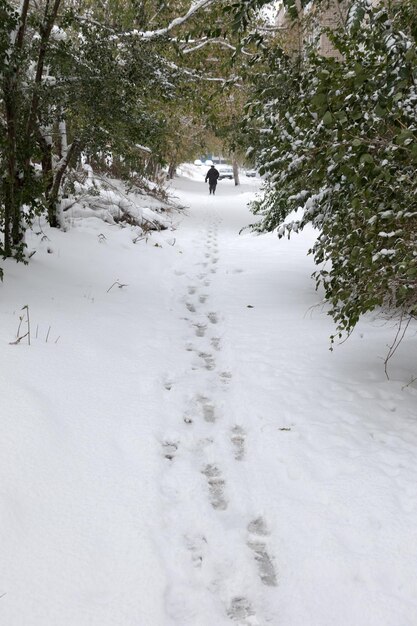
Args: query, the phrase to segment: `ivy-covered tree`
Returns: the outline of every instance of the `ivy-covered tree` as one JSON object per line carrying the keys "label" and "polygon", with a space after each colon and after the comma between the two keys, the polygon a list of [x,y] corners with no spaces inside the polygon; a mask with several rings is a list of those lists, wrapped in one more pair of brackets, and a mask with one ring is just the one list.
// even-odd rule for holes
{"label": "ivy-covered tree", "polygon": [[[253,209],[259,220],[255,227],[260,232],[277,230],[279,237],[288,236],[311,223],[317,231],[317,240],[311,251],[318,268],[314,275],[318,286],[322,286],[337,328],[338,337],[351,332],[361,315],[378,307],[391,307],[408,316],[417,315],[417,180],[415,174],[417,162],[417,60],[416,49],[417,15],[414,0],[406,0],[374,6],[366,0],[352,1],[345,23],[328,35],[334,46],[335,56],[324,58],[313,44],[302,56],[287,56],[279,44],[270,45],[263,57],[254,95],[248,109],[247,125],[258,135],[255,146],[260,168],[267,180],[264,197],[254,204]],[[290,216],[294,210],[299,212],[296,219]]]}

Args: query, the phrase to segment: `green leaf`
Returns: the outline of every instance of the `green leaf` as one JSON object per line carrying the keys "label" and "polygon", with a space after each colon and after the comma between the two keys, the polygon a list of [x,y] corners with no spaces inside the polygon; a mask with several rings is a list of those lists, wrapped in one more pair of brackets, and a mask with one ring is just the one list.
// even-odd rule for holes
{"label": "green leaf", "polygon": [[363,153],[360,158],[360,162],[370,164],[374,163],[374,160],[371,154],[367,153]]}
{"label": "green leaf", "polygon": [[414,47],[413,47],[408,50],[407,51],[405,55],[405,59],[407,62],[411,62],[415,60],[416,56],[416,52]]}
{"label": "green leaf", "polygon": [[386,116],[387,112],[387,110],[378,103],[375,108],[374,111],[377,116],[382,118]]}
{"label": "green leaf", "polygon": [[347,117],[345,112],[343,111],[338,111],[335,115],[336,119],[341,122],[346,122],[348,118]]}
{"label": "green leaf", "polygon": [[407,140],[414,139],[414,134],[410,129],[406,129],[400,132],[396,137],[395,140],[398,145],[404,145],[404,144]]}
{"label": "green leaf", "polygon": [[312,97],[311,102],[313,106],[317,108],[321,108],[322,106],[327,104],[327,95],[323,93],[319,93]]}
{"label": "green leaf", "polygon": [[333,116],[331,112],[329,111],[327,111],[324,116],[323,119],[323,121],[324,125],[329,126],[331,126],[333,123]]}

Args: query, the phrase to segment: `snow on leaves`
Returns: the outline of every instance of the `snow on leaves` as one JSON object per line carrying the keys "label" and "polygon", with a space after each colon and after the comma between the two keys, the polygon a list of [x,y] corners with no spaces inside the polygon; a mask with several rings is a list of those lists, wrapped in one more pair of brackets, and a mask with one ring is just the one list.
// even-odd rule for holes
{"label": "snow on leaves", "polygon": [[[416,209],[417,205],[415,170],[417,159],[417,69],[416,46],[417,18],[414,3],[404,0],[392,7],[374,8],[367,1],[352,2],[347,29],[329,33],[338,58],[323,57],[312,47],[302,59],[285,55],[280,48],[269,47],[267,58],[267,69],[259,75],[253,102],[249,107],[248,122],[259,127],[258,159],[261,171],[266,176],[265,195],[253,205],[253,211],[261,218],[254,228],[262,232],[276,230],[279,237],[288,236],[310,224],[318,230],[318,239],[311,250],[318,268],[314,275],[317,285],[323,288],[339,333],[350,332],[362,314],[379,306],[399,307],[403,313],[414,316],[417,311]],[[381,232],[392,233],[388,248]]]}

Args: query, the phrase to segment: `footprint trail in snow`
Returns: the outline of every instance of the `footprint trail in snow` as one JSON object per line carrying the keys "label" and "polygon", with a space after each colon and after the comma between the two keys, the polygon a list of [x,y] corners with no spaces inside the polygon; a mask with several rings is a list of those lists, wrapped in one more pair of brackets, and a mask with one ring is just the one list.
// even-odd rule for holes
{"label": "footprint trail in snow", "polygon": [[[222,254],[218,239],[220,219],[214,215],[208,222],[206,237],[197,238],[193,264],[182,274],[180,270],[173,270],[179,276],[186,274],[188,282],[180,299],[191,317],[185,320],[189,332],[183,349],[190,354],[190,366],[182,384],[182,391],[188,399],[182,415],[178,420],[178,437],[166,436],[161,447],[171,481],[174,472],[178,471],[177,495],[169,515],[173,515],[178,502],[188,501],[190,492],[194,494],[196,511],[192,519],[185,519],[183,509],[174,514],[184,520],[184,532],[177,548],[192,556],[184,557],[178,577],[182,584],[194,589],[185,599],[181,610],[173,611],[171,600],[166,609],[177,626],[209,626],[199,601],[221,606],[222,622],[215,622],[217,626],[228,623],[240,626],[253,626],[265,623],[258,615],[247,585],[235,575],[229,564],[229,558],[243,563],[254,585],[258,579],[258,598],[262,588],[277,586],[277,577],[274,562],[268,547],[268,532],[261,516],[248,524],[244,517],[232,534],[232,548],[229,555],[224,555],[224,547],[212,538],[230,531],[227,524],[228,514],[238,520],[240,513],[240,503],[231,495],[245,483],[245,475],[239,473],[247,457],[248,435],[243,426],[231,421],[228,408],[228,387],[233,378],[223,351],[223,345],[227,344],[222,323],[223,315],[213,305],[217,272],[221,271]],[[169,598],[181,593],[179,586],[170,584],[167,594]],[[231,463],[237,469],[230,474],[229,470]],[[194,578],[197,569],[200,579]],[[242,541],[246,531],[247,539]]]}

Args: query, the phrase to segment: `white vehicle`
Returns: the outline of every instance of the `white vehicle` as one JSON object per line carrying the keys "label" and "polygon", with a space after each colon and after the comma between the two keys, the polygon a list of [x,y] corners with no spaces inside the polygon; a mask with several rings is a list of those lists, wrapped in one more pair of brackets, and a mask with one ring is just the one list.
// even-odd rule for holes
{"label": "white vehicle", "polygon": [[225,179],[226,178],[232,180],[234,177],[233,171],[233,167],[229,165],[219,165],[217,168],[219,172],[219,180]]}

